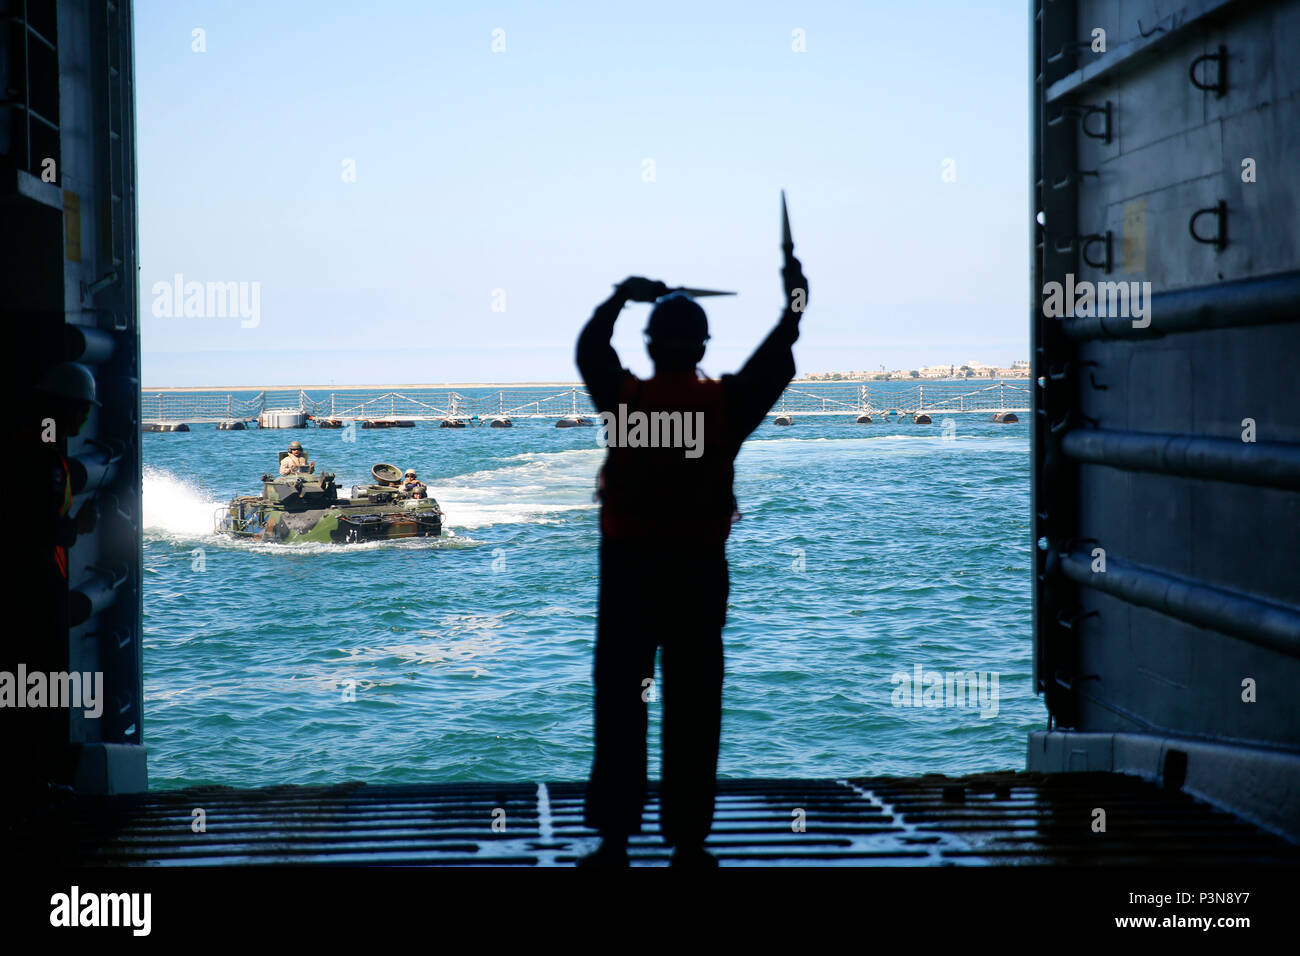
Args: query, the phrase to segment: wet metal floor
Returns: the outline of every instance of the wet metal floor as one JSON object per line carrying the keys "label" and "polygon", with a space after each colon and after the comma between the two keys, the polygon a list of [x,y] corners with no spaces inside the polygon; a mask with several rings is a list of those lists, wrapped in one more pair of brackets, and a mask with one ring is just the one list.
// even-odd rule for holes
{"label": "wet metal floor", "polygon": [[[1013,864],[1091,865],[1300,862],[1300,849],[1231,815],[1132,777],[1106,774],[1049,775],[1007,772],[966,777],[866,778],[835,780],[761,779],[720,780],[714,827],[708,846],[724,865],[867,865],[906,866]],[[26,824],[12,837],[40,849],[38,857],[51,864],[213,866],[236,864],[566,865],[597,844],[594,834],[582,825],[583,783],[467,783],[399,786],[288,786],[249,790],[199,788],[110,797],[77,797]],[[632,865],[664,865],[669,856],[658,835],[658,795],[652,784],[643,834],[630,843]],[[1105,832],[1097,832],[1098,811],[1104,811]]]}

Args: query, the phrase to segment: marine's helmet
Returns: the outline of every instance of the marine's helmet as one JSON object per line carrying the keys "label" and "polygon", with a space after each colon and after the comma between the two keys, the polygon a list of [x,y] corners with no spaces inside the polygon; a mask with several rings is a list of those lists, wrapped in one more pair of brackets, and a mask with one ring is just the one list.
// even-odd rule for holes
{"label": "marine's helmet", "polygon": [[415,469],[409,467],[405,472],[405,477],[417,477],[417,473]]}
{"label": "marine's helmet", "polygon": [[103,404],[97,400],[95,379],[89,369],[82,365],[74,362],[63,362],[50,367],[41,377],[37,385],[37,390],[53,395],[99,406]]}
{"label": "marine's helmet", "polygon": [[709,339],[707,316],[702,307],[689,295],[675,291],[657,300],[650,314],[645,333],[653,343],[675,349],[698,347]]}
{"label": "marine's helmet", "polygon": [[294,440],[288,446],[289,450],[301,452],[303,447],[300,441]]}

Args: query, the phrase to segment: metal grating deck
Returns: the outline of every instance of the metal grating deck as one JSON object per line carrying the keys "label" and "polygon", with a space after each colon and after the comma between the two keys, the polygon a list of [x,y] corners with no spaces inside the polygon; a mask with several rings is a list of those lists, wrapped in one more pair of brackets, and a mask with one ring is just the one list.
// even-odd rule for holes
{"label": "metal grating deck", "polygon": [[[1009,772],[958,778],[762,779],[720,780],[714,829],[708,844],[723,865],[870,865],[903,866],[1010,864],[1062,865],[1300,863],[1300,849],[1231,815],[1133,777],[1107,774],[1051,775]],[[200,788],[108,797],[77,797],[16,829],[7,841],[30,859],[53,865],[221,866],[234,864],[565,865],[596,845],[594,834],[582,826],[583,783],[460,783],[400,786],[282,786],[253,790]],[[628,848],[633,865],[666,865],[669,853],[658,836],[658,789],[652,784],[643,833]],[[1106,810],[1106,833],[1092,832],[1094,807]],[[191,831],[196,807],[206,813],[206,832]],[[798,809],[805,815],[805,832],[794,831]]]}

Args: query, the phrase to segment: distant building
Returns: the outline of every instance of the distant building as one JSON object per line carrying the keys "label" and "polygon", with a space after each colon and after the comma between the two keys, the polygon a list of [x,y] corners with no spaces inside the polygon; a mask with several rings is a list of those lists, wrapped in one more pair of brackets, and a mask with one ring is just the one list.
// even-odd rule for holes
{"label": "distant building", "polygon": [[953,377],[956,373],[956,368],[950,365],[923,366],[919,371],[919,377],[925,379],[940,379]]}
{"label": "distant building", "polygon": [[972,361],[960,366],[950,364],[926,366],[916,369],[897,369],[893,370],[833,372],[811,373],[800,377],[800,381],[819,382],[836,382],[901,381],[976,378],[1026,378],[1030,371],[1030,362],[1018,359],[1007,366],[998,366]]}

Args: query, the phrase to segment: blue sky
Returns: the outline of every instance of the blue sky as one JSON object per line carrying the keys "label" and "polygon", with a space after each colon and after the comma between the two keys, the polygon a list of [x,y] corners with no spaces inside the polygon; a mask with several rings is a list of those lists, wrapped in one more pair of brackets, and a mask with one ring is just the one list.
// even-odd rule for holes
{"label": "blue sky", "polygon": [[[1024,2],[666,3],[222,2],[139,0],[135,8],[139,223],[145,386],[574,381],[573,340],[595,305],[627,274],[740,292],[734,299],[705,301],[714,334],[702,368],[715,375],[738,367],[780,314],[779,189],[787,189],[797,251],[809,277],[810,301],[796,355],[800,373],[1028,358],[1028,29]],[[155,286],[182,282],[259,283],[258,318],[155,316]],[[640,334],[649,306],[628,305],[614,341],[627,367],[649,372]],[[955,160],[956,182],[941,181],[944,159]],[[795,29],[805,31],[806,53],[791,50]],[[193,52],[194,29],[202,29],[206,52]],[[355,182],[344,182],[344,160],[355,162]],[[504,31],[505,52],[491,50],[497,29]]]}

